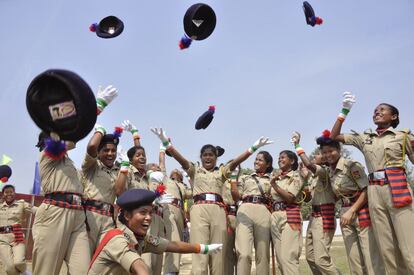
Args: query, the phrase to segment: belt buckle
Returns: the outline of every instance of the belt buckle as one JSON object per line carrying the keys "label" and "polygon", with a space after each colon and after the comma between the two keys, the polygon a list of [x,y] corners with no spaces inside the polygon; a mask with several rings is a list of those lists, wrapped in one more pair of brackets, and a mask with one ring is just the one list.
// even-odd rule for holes
{"label": "belt buckle", "polygon": [[253,203],[257,203],[259,201],[259,197],[258,196],[254,196],[252,200]]}
{"label": "belt buckle", "polygon": [[72,203],[77,205],[81,205],[82,201],[80,197],[80,196],[73,194],[72,197]]}
{"label": "belt buckle", "polygon": [[276,202],[273,207],[274,207],[274,210],[277,211],[281,209],[281,207],[280,203]]}
{"label": "belt buckle", "polygon": [[205,194],[205,200],[208,201],[214,201],[212,202],[216,201],[216,196],[213,194]]}
{"label": "belt buckle", "polygon": [[110,211],[110,205],[108,204],[103,204],[103,208],[102,206],[103,210],[108,211]]}
{"label": "belt buckle", "polygon": [[12,227],[6,227],[4,231],[6,233],[12,233],[13,231]]}
{"label": "belt buckle", "polygon": [[376,181],[377,180],[385,179],[385,171],[376,171],[374,172],[373,173],[373,177]]}

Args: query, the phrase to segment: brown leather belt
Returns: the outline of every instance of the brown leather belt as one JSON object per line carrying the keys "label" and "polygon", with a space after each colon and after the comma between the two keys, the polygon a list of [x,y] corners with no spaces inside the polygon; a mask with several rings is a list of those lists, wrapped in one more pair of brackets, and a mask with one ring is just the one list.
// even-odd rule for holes
{"label": "brown leather belt", "polygon": [[223,203],[223,199],[220,195],[212,193],[203,193],[201,194],[196,195],[192,198],[194,199],[194,203]]}
{"label": "brown leather belt", "polygon": [[264,196],[259,196],[253,195],[255,196],[247,196],[242,199],[243,202],[246,203],[253,203],[262,204],[266,204],[268,203],[268,199],[263,197]]}

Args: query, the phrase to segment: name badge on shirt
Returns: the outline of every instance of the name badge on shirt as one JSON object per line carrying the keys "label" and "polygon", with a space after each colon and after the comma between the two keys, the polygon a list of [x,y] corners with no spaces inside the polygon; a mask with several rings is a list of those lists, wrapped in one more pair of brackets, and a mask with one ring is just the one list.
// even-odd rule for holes
{"label": "name badge on shirt", "polygon": [[208,201],[215,201],[216,200],[216,196],[213,194],[205,194],[205,199]]}

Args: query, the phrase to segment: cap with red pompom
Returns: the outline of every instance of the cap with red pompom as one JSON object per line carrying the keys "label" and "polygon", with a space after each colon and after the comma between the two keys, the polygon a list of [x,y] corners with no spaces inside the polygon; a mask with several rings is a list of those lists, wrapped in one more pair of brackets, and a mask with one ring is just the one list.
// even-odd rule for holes
{"label": "cap with red pompom", "polygon": [[104,18],[98,23],[94,23],[90,25],[89,29],[91,32],[95,32],[98,37],[107,39],[109,38],[113,38],[118,36],[122,33],[124,29],[124,25],[122,21],[118,18],[115,16],[108,16]]}
{"label": "cap with red pompom", "polygon": [[209,106],[208,110],[201,115],[196,122],[195,127],[196,130],[205,129],[209,126],[212,121],[214,117],[215,110],[215,106]]}
{"label": "cap with red pompom", "polygon": [[304,2],[303,3],[303,8],[307,24],[313,27],[316,25],[321,25],[323,22],[322,18],[318,17],[315,16],[315,13],[311,5],[306,1]]}
{"label": "cap with red pompom", "polygon": [[0,168],[0,181],[2,192],[6,187],[10,186],[14,187],[14,185],[9,182],[8,181],[12,174],[12,169],[7,165],[1,165]]}
{"label": "cap with red pompom", "polygon": [[216,24],[216,16],[214,11],[209,5],[201,3],[190,6],[184,15],[183,22],[185,34],[181,39],[179,43],[179,48],[182,50],[188,48],[193,40],[203,40],[207,38],[211,35],[215,28]]}
{"label": "cap with red pompom", "polygon": [[119,143],[119,138],[120,138],[123,131],[123,128],[121,127],[115,127],[115,129],[113,133],[111,134],[107,134],[103,136],[100,143],[98,147],[98,151],[104,147],[104,145],[109,144],[113,144],[117,146]]}

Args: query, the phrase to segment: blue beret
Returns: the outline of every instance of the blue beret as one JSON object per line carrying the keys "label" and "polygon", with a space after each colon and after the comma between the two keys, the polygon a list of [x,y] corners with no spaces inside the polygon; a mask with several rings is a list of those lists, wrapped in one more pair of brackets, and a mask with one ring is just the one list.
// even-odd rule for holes
{"label": "blue beret", "polygon": [[117,201],[117,205],[121,208],[126,210],[130,210],[138,208],[142,206],[151,205],[156,198],[157,197],[156,193],[145,189],[132,189],[125,192],[120,196],[118,197]]}

